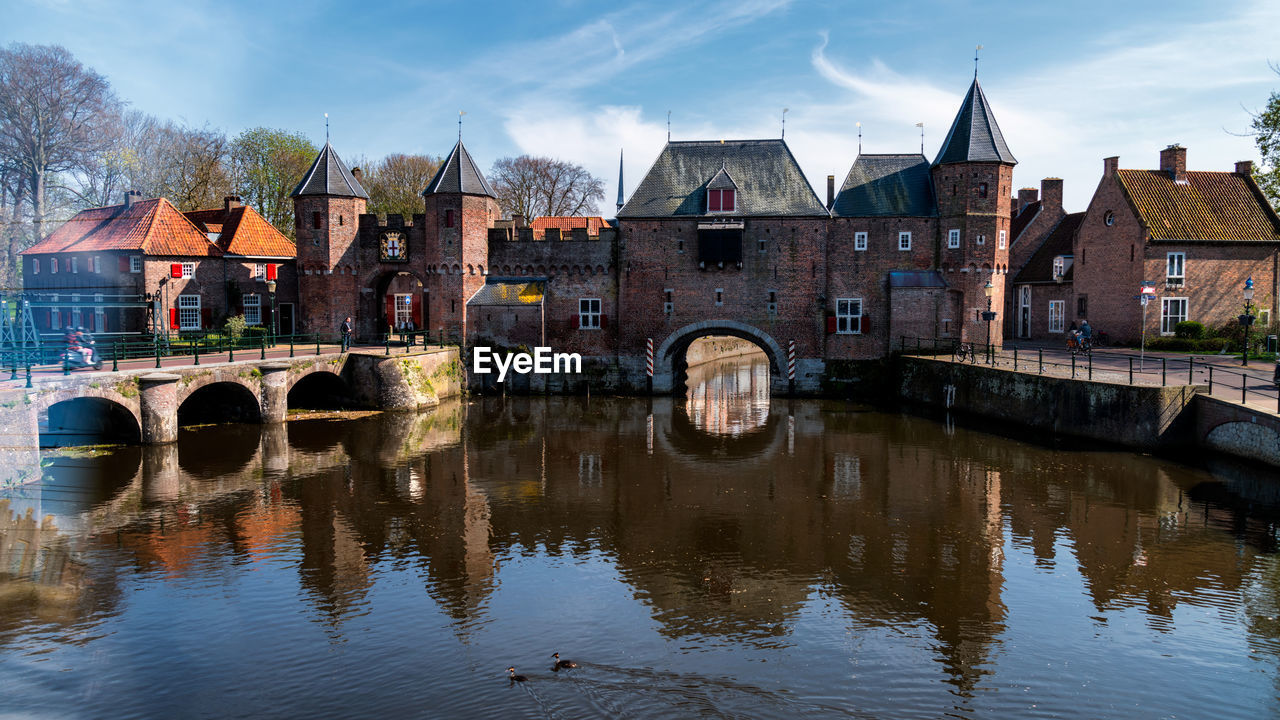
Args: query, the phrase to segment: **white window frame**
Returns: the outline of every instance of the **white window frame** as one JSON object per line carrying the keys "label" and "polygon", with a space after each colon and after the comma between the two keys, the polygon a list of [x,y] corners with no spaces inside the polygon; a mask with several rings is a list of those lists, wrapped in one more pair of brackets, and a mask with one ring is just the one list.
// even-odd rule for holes
{"label": "white window frame", "polygon": [[1048,314],[1048,332],[1053,333],[1063,333],[1065,330],[1065,300],[1050,300]]}
{"label": "white window frame", "polygon": [[1172,284],[1185,284],[1185,252],[1168,252],[1166,259],[1166,282]]}
{"label": "white window frame", "polygon": [[59,267],[58,257],[54,257],[50,259],[50,274],[57,274]]}
{"label": "white window frame", "polygon": [[985,234],[978,234],[975,239],[975,244],[979,246],[985,245]]}
{"label": "white window frame", "polygon": [[41,270],[41,265],[40,258],[32,258],[32,274],[36,275],[40,274]]}
{"label": "white window frame", "polygon": [[861,334],[861,320],[863,313],[863,303],[861,298],[836,298],[836,317],[837,323],[836,334],[849,335]]}
{"label": "white window frame", "polygon": [[91,261],[92,265],[91,272],[97,274],[101,274],[100,256],[94,255]]}
{"label": "white window frame", "polygon": [[1006,249],[1007,245],[1007,231],[1001,229],[998,234],[998,249]]}
{"label": "white window frame", "polygon": [[911,251],[911,232],[905,231],[900,231],[898,234],[898,247],[900,251]]}
{"label": "white window frame", "polygon": [[601,330],[602,304],[600,298],[579,298],[579,329],[584,330]]}
{"label": "white window frame", "polygon": [[201,297],[197,294],[180,294],[177,299],[179,322],[179,330],[201,330]]}
{"label": "white window frame", "polygon": [[259,326],[262,324],[261,301],[261,296],[256,293],[244,293],[242,296],[242,302],[243,314],[246,324],[252,326]]}
{"label": "white window frame", "polygon": [[129,258],[129,263],[130,273],[142,273],[143,267],[142,256],[136,255],[131,255]]}
{"label": "white window frame", "polygon": [[868,242],[868,232],[854,232],[854,251],[863,251],[867,250]]}
{"label": "white window frame", "polygon": [[73,274],[78,274],[78,257],[72,256],[70,259],[70,272]]}
{"label": "white window frame", "polygon": [[181,262],[181,277],[184,279],[189,279],[194,277],[196,262]]}
{"label": "white window frame", "polygon": [[252,280],[264,280],[266,276],[266,265],[262,263],[258,263],[253,266]]}
{"label": "white window frame", "polygon": [[[1187,297],[1161,297],[1161,323],[1160,332],[1161,336],[1170,336],[1174,335],[1176,324],[1187,320],[1189,316],[1189,303]],[[1171,306],[1180,303],[1181,315],[1174,315],[1170,313]]]}
{"label": "white window frame", "polygon": [[961,243],[961,233],[959,229],[951,229],[948,233],[948,248],[959,248]]}
{"label": "white window frame", "polygon": [[1052,274],[1054,278],[1065,277],[1066,261],[1065,256],[1055,256],[1053,260],[1052,269]]}
{"label": "white window frame", "polygon": [[82,309],[79,304],[81,296],[78,294],[71,294],[72,308],[71,327],[78,328],[83,326],[83,320]]}
{"label": "white window frame", "polygon": [[714,302],[715,306],[723,306],[723,302],[724,288],[715,288],[714,293]]}
{"label": "white window frame", "polygon": [[102,305],[104,298],[103,294],[97,293],[93,299],[95,306],[93,311],[94,319],[93,332],[103,332],[105,325],[105,310]]}

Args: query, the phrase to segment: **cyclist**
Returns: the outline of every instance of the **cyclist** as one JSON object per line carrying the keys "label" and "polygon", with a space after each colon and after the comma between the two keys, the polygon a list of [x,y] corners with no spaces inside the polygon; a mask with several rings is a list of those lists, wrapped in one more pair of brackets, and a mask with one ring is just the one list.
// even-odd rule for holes
{"label": "cyclist", "polygon": [[1091,350],[1092,336],[1092,329],[1087,320],[1083,318],[1079,330],[1079,342],[1081,350],[1087,353]]}

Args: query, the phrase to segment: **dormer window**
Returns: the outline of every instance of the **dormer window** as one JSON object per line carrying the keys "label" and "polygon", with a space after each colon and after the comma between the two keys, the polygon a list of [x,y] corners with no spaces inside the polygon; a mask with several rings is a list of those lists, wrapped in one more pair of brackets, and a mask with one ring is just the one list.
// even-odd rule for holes
{"label": "dormer window", "polygon": [[721,188],[708,190],[708,212],[712,213],[721,212],[734,212],[736,209],[736,190],[731,188]]}

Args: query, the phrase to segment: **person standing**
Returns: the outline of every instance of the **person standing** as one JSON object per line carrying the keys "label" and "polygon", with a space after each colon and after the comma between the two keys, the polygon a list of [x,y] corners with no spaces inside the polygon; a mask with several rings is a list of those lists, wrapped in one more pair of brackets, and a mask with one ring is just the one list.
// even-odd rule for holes
{"label": "person standing", "polygon": [[349,350],[351,343],[351,339],[353,331],[352,317],[347,316],[340,326],[341,342],[341,352],[345,353]]}

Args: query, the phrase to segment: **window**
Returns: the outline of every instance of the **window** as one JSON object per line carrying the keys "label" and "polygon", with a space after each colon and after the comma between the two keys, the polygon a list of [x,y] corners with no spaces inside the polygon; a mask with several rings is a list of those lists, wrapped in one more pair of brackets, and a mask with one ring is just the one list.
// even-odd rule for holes
{"label": "window", "polygon": [[960,229],[950,229],[948,235],[948,248],[960,248]]}
{"label": "window", "polygon": [[734,212],[736,199],[735,195],[736,191],[731,188],[726,189],[716,189],[708,190],[708,212]]}
{"label": "window", "polygon": [[854,232],[854,251],[865,251],[867,248],[868,232]]}
{"label": "window", "polygon": [[57,274],[59,265],[59,259],[56,257],[50,259],[50,270],[51,274]]}
{"label": "window", "polygon": [[142,273],[142,257],[134,255],[129,257],[130,265],[130,273]]}
{"label": "window", "polygon": [[41,263],[39,258],[32,258],[32,274],[40,274],[40,267]]}
{"label": "window", "polygon": [[1053,258],[1052,272],[1054,279],[1061,278],[1065,275],[1066,264],[1064,256],[1057,256]]}
{"label": "window", "polygon": [[1003,230],[1000,230],[998,236],[998,249],[1006,249],[1007,245],[1007,231]]}
{"label": "window", "polygon": [[266,265],[260,263],[254,265],[252,279],[258,280],[262,280],[266,278]]}
{"label": "window", "polygon": [[102,304],[105,297],[101,294],[94,294],[94,301],[95,305],[94,310],[94,322],[92,332],[102,332],[106,330],[105,321],[105,312]]}
{"label": "window", "polygon": [[455,224],[454,210],[448,209],[445,213],[445,228],[453,228]]}
{"label": "window", "polygon": [[1188,316],[1186,298],[1162,298],[1161,315],[1161,335],[1167,336],[1173,335],[1177,323],[1186,321]]}
{"label": "window", "polygon": [[261,325],[262,320],[261,311],[261,298],[258,294],[249,293],[242,296],[243,313],[246,324],[253,326]]}
{"label": "window", "polygon": [[975,241],[976,245],[980,246],[985,245],[985,235],[980,234],[976,236]]}
{"label": "window", "polygon": [[1049,321],[1048,331],[1052,333],[1062,333],[1064,328],[1065,300],[1053,300],[1049,302],[1048,315]]}
{"label": "window", "polygon": [[768,300],[766,310],[767,314],[776,315],[777,311],[777,292],[772,290],[768,292]]}
{"label": "window", "polygon": [[183,262],[181,265],[181,277],[185,279],[193,277],[195,268],[195,262]]}
{"label": "window", "polygon": [[179,330],[196,330],[200,329],[200,318],[201,300],[199,295],[179,295],[178,300]]}
{"label": "window", "polygon": [[1167,267],[1166,282],[1171,285],[1180,285],[1184,283],[1185,277],[1185,253],[1181,252],[1171,252],[1167,254]]}
{"label": "window", "polygon": [[911,248],[911,232],[899,232],[898,242],[900,251],[909,251]]}
{"label": "window", "polygon": [[579,329],[601,329],[601,300],[592,298],[581,298],[579,301]]}
{"label": "window", "polygon": [[322,212],[312,212],[312,225],[313,229],[322,229]]}
{"label": "window", "polygon": [[842,298],[837,300],[836,311],[836,328],[837,334],[861,334],[862,300],[859,298]]}
{"label": "window", "polygon": [[1106,211],[1104,215],[1103,221],[1106,226],[1113,226],[1115,221],[1115,217],[1113,211]]}
{"label": "window", "polygon": [[1082,318],[1087,317],[1087,295],[1081,295],[1077,297],[1077,315]]}
{"label": "window", "polygon": [[74,274],[78,274],[78,258],[73,256],[70,260],[70,271]]}
{"label": "window", "polygon": [[715,288],[715,306],[723,306],[723,288]]}
{"label": "window", "polygon": [[664,313],[669,314],[673,313],[673,296],[674,290],[669,288],[664,290]]}
{"label": "window", "polygon": [[71,300],[73,304],[72,309],[71,327],[79,327],[83,326],[82,313],[81,308],[79,305],[81,295],[77,294],[71,294]]}
{"label": "window", "polygon": [[988,197],[988,187],[987,183],[979,183],[978,188],[978,198],[984,198]]}
{"label": "window", "polygon": [[677,252],[682,254],[684,251],[684,240],[680,238],[677,242]]}

